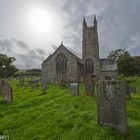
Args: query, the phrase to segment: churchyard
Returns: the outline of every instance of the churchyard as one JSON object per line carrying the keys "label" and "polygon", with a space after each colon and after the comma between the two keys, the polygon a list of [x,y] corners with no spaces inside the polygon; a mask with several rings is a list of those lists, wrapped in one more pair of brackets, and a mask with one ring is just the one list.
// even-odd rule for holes
{"label": "churchyard", "polygon": [[41,86],[38,88],[33,88],[30,86],[19,86],[19,81],[15,79],[9,80],[9,81],[13,88],[13,102],[8,104],[3,102],[0,96],[0,136],[5,135],[11,140],[54,140],[114,140],[125,140],[123,139],[132,140],[140,140],[140,77],[126,79],[129,80],[129,84],[136,87],[136,93],[131,94],[132,98],[126,101],[128,130],[127,134],[121,134],[117,132],[113,129],[109,127],[98,124],[96,98],[95,96],[89,96],[85,95],[85,89],[84,84],[80,84],[79,89],[79,96],[73,96],[70,91],[69,87],[61,87],[57,85],[52,84],[48,84],[46,94],[41,94]]}

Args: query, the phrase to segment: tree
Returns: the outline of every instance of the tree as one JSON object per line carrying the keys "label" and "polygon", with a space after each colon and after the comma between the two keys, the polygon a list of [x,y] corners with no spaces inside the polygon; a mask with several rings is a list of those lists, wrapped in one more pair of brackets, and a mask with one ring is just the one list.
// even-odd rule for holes
{"label": "tree", "polygon": [[138,66],[135,61],[133,57],[126,53],[122,55],[117,59],[117,64],[119,73],[124,75],[125,76],[133,76],[137,74],[138,74],[139,69]]}
{"label": "tree", "polygon": [[137,74],[140,75],[140,56],[135,56],[133,57],[138,68]]}
{"label": "tree", "polygon": [[129,54],[128,51],[127,51],[124,49],[118,49],[114,51],[111,51],[108,56],[109,59],[113,59],[113,60],[117,61],[117,59],[121,56],[125,54]]}
{"label": "tree", "polygon": [[41,69],[29,69],[25,71],[27,71],[27,72],[32,74],[35,75],[41,75]]}
{"label": "tree", "polygon": [[115,60],[117,64],[118,68],[118,70],[119,74],[123,74],[125,76],[132,76],[136,75],[140,73],[140,57],[133,57],[124,49],[120,49],[113,51],[109,53],[108,58],[111,59]]}
{"label": "tree", "polygon": [[14,75],[14,73],[18,70],[13,64],[13,62],[17,59],[14,57],[8,57],[8,56],[4,54],[0,54],[0,77],[3,78],[9,77],[13,75]]}

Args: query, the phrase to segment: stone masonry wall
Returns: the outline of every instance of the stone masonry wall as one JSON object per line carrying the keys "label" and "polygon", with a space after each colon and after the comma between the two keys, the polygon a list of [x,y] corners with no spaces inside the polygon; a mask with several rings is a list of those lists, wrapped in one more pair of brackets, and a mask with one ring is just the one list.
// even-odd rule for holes
{"label": "stone masonry wall", "polygon": [[78,58],[70,53],[70,52],[65,49],[63,48],[65,47],[60,47],[50,58],[48,61],[43,63],[42,66],[42,77],[44,77],[44,75],[47,75],[47,82],[52,83],[56,83],[58,82],[57,78],[56,69],[56,63],[55,61],[57,56],[62,53],[63,54],[66,56],[67,62],[67,67],[66,78],[66,82],[77,82],[77,64]]}

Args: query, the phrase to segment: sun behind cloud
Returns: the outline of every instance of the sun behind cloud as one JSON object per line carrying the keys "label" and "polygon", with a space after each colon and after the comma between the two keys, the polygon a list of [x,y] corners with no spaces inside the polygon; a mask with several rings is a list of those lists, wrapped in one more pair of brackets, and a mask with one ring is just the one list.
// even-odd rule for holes
{"label": "sun behind cloud", "polygon": [[29,20],[31,25],[34,31],[35,29],[37,32],[44,33],[50,33],[52,30],[54,26],[53,17],[51,14],[52,13],[46,12],[48,11],[42,8],[35,8],[37,9],[32,9],[29,14]]}

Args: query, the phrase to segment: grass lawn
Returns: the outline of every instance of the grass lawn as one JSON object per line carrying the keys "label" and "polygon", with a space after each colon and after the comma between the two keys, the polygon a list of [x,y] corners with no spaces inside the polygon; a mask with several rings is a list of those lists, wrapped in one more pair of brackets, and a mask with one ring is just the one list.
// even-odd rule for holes
{"label": "grass lawn", "polygon": [[36,89],[32,89],[31,87],[19,87],[17,81],[10,81],[13,87],[14,93],[14,102],[11,104],[6,104],[1,101],[0,104],[0,134],[8,134],[10,140],[140,140],[140,82],[140,78],[135,78],[130,84],[137,86],[137,93],[133,94],[132,99],[127,101],[127,106],[128,128],[128,136],[121,135],[116,132],[108,127],[98,125],[96,121],[96,97],[90,97],[84,95],[84,86],[80,85],[80,96],[71,96],[68,88],[62,88],[56,85],[48,85],[48,89],[46,95],[40,95],[40,88]]}

